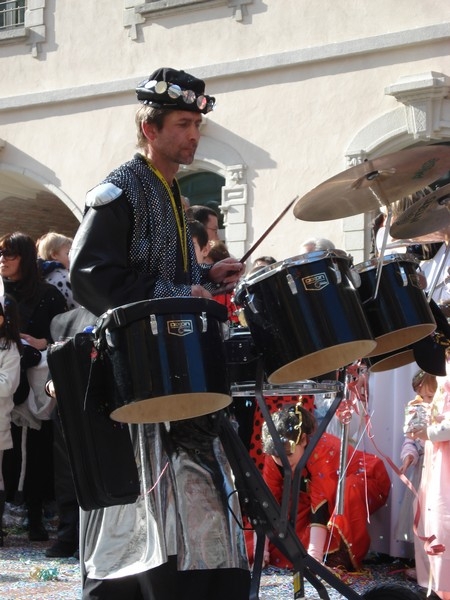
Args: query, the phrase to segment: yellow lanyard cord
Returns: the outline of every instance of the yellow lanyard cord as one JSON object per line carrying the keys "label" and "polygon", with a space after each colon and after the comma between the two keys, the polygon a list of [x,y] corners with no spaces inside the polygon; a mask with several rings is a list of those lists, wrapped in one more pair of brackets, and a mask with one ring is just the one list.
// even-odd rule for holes
{"label": "yellow lanyard cord", "polygon": [[[180,240],[183,262],[184,273],[188,271],[187,237],[186,230],[186,224],[184,212],[181,208],[181,215],[177,207],[174,195],[168,183],[160,171],[145,157],[146,162],[153,173],[157,176],[164,186],[170,198],[171,203],[176,222],[178,232]],[[181,195],[177,180],[175,178],[175,183],[178,189],[179,194]]]}

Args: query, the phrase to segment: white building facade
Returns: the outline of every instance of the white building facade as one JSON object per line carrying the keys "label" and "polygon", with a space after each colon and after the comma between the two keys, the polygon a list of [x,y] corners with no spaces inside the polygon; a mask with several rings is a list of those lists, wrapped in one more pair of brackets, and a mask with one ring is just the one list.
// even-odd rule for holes
{"label": "white building facade", "polygon": [[[22,27],[5,25],[0,30],[0,62],[2,77],[0,97],[0,199],[13,200],[15,196],[35,202],[53,196],[80,220],[86,191],[135,151],[134,113],[137,105],[134,86],[161,65],[184,69],[207,81],[207,92],[217,97],[217,109],[206,118],[195,163],[180,170],[180,177],[204,170],[223,176],[221,204],[225,225],[224,236],[233,255],[242,256],[295,197],[301,197],[327,179],[368,158],[373,158],[418,144],[450,139],[450,55],[450,6],[438,0],[381,0],[375,4],[365,0],[323,0],[319,2],[267,0],[145,0],[57,2],[53,0],[27,0]],[[370,247],[369,226],[374,215],[364,213],[364,205],[359,216],[314,223],[298,220],[290,210],[259,247],[255,254],[270,254],[281,260],[298,254],[302,240],[315,235],[332,239],[337,247],[351,253],[356,263],[367,258]],[[4,9],[22,2],[0,2]]]}

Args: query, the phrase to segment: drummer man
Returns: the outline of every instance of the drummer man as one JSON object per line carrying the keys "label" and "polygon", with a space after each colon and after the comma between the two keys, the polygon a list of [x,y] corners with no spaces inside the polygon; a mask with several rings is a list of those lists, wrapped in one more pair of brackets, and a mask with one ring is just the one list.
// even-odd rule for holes
{"label": "drummer man", "polygon": [[[236,494],[229,494],[233,487],[231,470],[218,437],[221,419],[226,418],[220,413],[168,424],[147,424],[131,425],[143,492],[135,504],[82,512],[80,522],[81,533],[80,552],[84,574],[83,599],[113,600],[125,598],[169,600],[182,596],[184,600],[248,600],[250,577],[243,536],[229,512],[228,503],[239,514]],[[162,67],[137,86],[136,93],[141,105],[137,111],[136,120],[139,153],[108,175],[103,182],[87,194],[85,216],[72,245],[71,278],[74,295],[80,303],[97,316],[110,309],[126,304],[161,297],[192,297],[211,298],[211,292],[216,286],[233,288],[245,266],[232,257],[210,265],[198,265],[190,233],[186,223],[176,174],[180,164],[192,164],[199,141],[203,116],[214,109],[215,99],[205,93],[205,82],[185,72]]]}

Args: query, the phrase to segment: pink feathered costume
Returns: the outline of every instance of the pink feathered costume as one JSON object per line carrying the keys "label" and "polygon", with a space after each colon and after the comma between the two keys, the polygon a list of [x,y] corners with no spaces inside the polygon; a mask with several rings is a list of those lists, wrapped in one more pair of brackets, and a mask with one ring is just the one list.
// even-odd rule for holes
{"label": "pink feathered costume", "polygon": [[438,379],[438,389],[431,407],[431,422],[427,429],[428,438],[425,442],[423,471],[419,490],[420,518],[418,529],[420,535],[426,537],[437,536],[432,545],[442,544],[446,547],[442,554],[426,555],[423,541],[415,537],[415,552],[417,580],[420,585],[427,588],[430,583],[433,590],[447,592],[446,597],[450,598],[450,446],[450,381]]}

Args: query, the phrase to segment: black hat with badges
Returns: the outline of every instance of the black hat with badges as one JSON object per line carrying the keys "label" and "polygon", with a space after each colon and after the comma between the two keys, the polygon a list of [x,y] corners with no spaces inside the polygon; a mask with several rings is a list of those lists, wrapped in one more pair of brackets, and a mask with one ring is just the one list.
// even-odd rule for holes
{"label": "black hat with badges", "polygon": [[215,103],[215,98],[205,94],[205,82],[183,71],[176,70],[171,68],[160,68],[154,72],[146,79],[139,83],[136,89],[137,98],[141,102],[156,108],[185,110],[206,114],[214,109]]}

